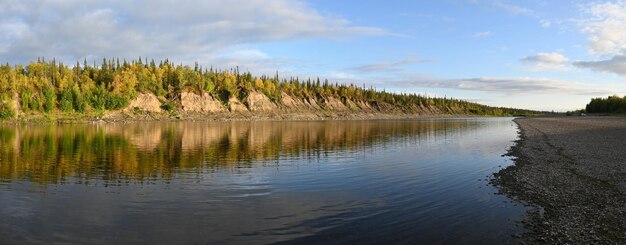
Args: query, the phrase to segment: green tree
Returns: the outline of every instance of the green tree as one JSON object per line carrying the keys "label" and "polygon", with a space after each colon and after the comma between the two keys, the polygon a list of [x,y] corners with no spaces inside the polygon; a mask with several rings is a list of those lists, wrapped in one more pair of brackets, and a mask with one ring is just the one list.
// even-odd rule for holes
{"label": "green tree", "polygon": [[15,115],[15,110],[12,105],[10,96],[6,94],[0,94],[0,120],[5,120],[13,118]]}
{"label": "green tree", "polygon": [[53,89],[48,87],[46,87],[43,92],[45,100],[44,107],[44,111],[46,112],[50,112],[55,109],[56,105],[56,95]]}
{"label": "green tree", "polygon": [[65,88],[62,92],[59,99],[59,109],[60,109],[65,112],[69,112],[73,111],[74,107],[73,100],[74,102],[72,91],[70,88]]}
{"label": "green tree", "polygon": [[87,109],[87,102],[83,95],[76,86],[72,90],[72,96],[74,108],[74,110],[81,113],[86,111]]}

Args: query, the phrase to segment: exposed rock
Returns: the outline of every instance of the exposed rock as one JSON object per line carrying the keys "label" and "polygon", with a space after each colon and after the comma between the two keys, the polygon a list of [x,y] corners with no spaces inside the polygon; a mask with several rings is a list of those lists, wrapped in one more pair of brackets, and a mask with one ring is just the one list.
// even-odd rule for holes
{"label": "exposed rock", "polygon": [[213,113],[226,111],[226,109],[221,103],[206,92],[202,94],[202,96],[193,93],[187,92],[181,92],[181,101],[182,109],[187,112],[208,112]]}
{"label": "exposed rock", "polygon": [[154,94],[145,94],[142,93],[138,94],[136,99],[130,101],[129,106],[126,108],[131,109],[138,108],[143,111],[152,112],[162,112],[161,106],[161,102],[158,99]]}
{"label": "exposed rock", "polygon": [[308,106],[302,101],[298,99],[294,99],[291,95],[289,95],[286,93],[282,92],[281,95],[281,103],[284,108],[288,110],[292,110],[297,111],[307,109]]}
{"label": "exposed rock", "polygon": [[359,111],[361,109],[356,103],[351,100],[346,98],[344,103],[348,109],[352,110],[353,111]]}
{"label": "exposed rock", "polygon": [[357,104],[362,110],[370,112],[374,110],[368,102],[364,101],[358,101],[356,102]]}
{"label": "exposed rock", "polygon": [[321,110],[321,107],[317,102],[315,98],[308,96],[304,98],[305,105],[306,104],[309,108],[311,110]]}
{"label": "exposed rock", "polygon": [[442,110],[434,106],[429,106],[425,108],[428,108],[431,114],[444,114]]}
{"label": "exposed rock", "polygon": [[250,93],[249,94],[247,98],[247,103],[251,111],[255,112],[260,111],[266,111],[264,112],[271,111],[277,109],[277,106],[273,103],[272,103],[268,97],[261,93],[254,91]]}
{"label": "exposed rock", "polygon": [[433,112],[430,107],[426,106],[422,104],[419,105],[421,111],[426,114],[432,114]]}
{"label": "exposed rock", "polygon": [[330,96],[325,98],[324,103],[327,109],[329,109],[333,111],[347,111],[348,109],[340,100],[335,97]]}
{"label": "exposed rock", "polygon": [[248,112],[248,110],[245,105],[240,102],[236,97],[231,97],[228,102],[230,112]]}
{"label": "exposed rock", "polygon": [[384,102],[376,101],[372,101],[374,102],[371,102],[373,108],[378,111],[380,112],[387,113],[394,113],[398,112],[398,108],[391,104]]}
{"label": "exposed rock", "polygon": [[419,105],[415,104],[412,104],[407,107],[408,111],[415,114],[423,114],[423,112]]}

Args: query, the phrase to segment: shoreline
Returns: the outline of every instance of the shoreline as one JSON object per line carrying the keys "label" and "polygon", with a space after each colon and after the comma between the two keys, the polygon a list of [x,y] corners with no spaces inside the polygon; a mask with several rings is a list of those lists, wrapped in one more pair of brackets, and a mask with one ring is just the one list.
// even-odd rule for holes
{"label": "shoreline", "polygon": [[519,125],[520,137],[506,155],[514,157],[515,164],[494,174],[492,182],[502,193],[531,207],[522,223],[526,231],[519,236],[522,243],[538,244],[589,243],[606,243],[613,244],[626,242],[626,155],[624,144],[626,140],[626,117],[538,117],[536,118],[520,118],[513,120]]}
{"label": "shoreline", "polygon": [[101,116],[93,115],[49,114],[39,114],[23,115],[19,118],[2,121],[0,121],[0,125],[5,124],[73,124],[118,123],[147,122],[181,122],[192,121],[203,122],[252,121],[322,121],[345,120],[405,120],[418,119],[441,118],[468,118],[495,117],[491,116],[464,114],[414,114],[392,113],[345,113],[341,114],[331,113],[240,113],[217,113],[213,114],[199,113],[188,113],[172,115],[165,113],[142,112],[138,113],[130,112],[112,112]]}

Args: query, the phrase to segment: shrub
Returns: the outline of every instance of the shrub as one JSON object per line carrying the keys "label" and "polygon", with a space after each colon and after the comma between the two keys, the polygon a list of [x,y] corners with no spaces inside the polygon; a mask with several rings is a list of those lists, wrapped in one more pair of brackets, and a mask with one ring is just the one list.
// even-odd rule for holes
{"label": "shrub", "polygon": [[4,120],[13,118],[15,116],[15,112],[12,106],[8,103],[4,102],[0,102],[0,120]]}
{"label": "shrub", "polygon": [[4,120],[13,118],[15,115],[15,111],[12,104],[10,102],[9,96],[7,95],[0,95],[0,120]]}
{"label": "shrub", "polygon": [[94,90],[89,92],[87,96],[89,102],[92,107],[93,108],[97,110],[104,110],[105,108],[106,100],[106,96],[107,92],[105,88],[101,86],[100,86],[95,89]]}
{"label": "shrub", "polygon": [[35,108],[31,108],[31,104],[33,103],[33,94],[30,92],[25,91],[20,94],[21,102],[21,106],[22,110],[26,112],[29,111]]}
{"label": "shrub", "polygon": [[43,105],[45,102],[43,95],[39,94],[34,94],[31,101],[30,100],[29,107],[32,110],[43,112]]}
{"label": "shrub", "polygon": [[87,102],[82,94],[77,88],[73,88],[75,89],[72,89],[72,96],[74,108],[77,112],[85,112],[87,108]]}
{"label": "shrub", "polygon": [[73,100],[74,102],[72,91],[69,89],[64,89],[60,96],[59,103],[59,107],[62,111],[66,112],[70,112],[74,109],[74,105]]}
{"label": "shrub", "polygon": [[125,107],[129,104],[129,100],[121,94],[113,94],[100,85],[98,88],[88,94],[88,98],[91,105],[94,109],[101,110],[116,110],[121,109]]}
{"label": "shrub", "polygon": [[49,88],[45,88],[43,92],[45,101],[44,104],[44,110],[45,112],[49,112],[53,110],[55,108],[56,100],[56,95],[53,90],[54,89]]}
{"label": "shrub", "polygon": [[129,104],[129,100],[125,97],[121,95],[115,95],[107,92],[106,96],[104,97],[106,98],[105,109],[110,110],[116,110],[121,109],[125,107]]}
{"label": "shrub", "polygon": [[175,110],[176,107],[174,103],[173,102],[169,102],[165,101],[167,102],[163,102],[161,108],[166,111],[170,112]]}

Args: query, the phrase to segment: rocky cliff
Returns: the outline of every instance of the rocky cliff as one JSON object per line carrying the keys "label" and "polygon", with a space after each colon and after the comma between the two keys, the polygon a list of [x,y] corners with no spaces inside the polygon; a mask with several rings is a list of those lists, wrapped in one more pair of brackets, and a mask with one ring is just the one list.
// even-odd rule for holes
{"label": "rocky cliff", "polygon": [[[261,92],[251,91],[244,98],[230,97],[226,99],[221,99],[205,92],[201,94],[188,91],[177,94],[172,98],[159,97],[150,93],[141,93],[129,102],[127,107],[120,110],[108,111],[103,114],[87,114],[80,116],[80,120],[90,120],[94,118],[108,120],[165,120],[171,118],[197,120],[254,120],[258,119],[279,120],[308,120],[331,119],[369,119],[404,118],[424,116],[463,115],[468,114],[459,108],[446,108],[442,110],[438,107],[418,104],[406,106],[401,106],[379,101],[352,100],[344,97],[308,95],[302,96],[297,96],[282,92],[278,99],[273,100]],[[41,117],[50,118],[50,114],[39,114],[31,111],[26,113],[20,109],[20,97],[16,95],[9,101],[4,101],[5,105],[10,103],[21,120],[31,121]],[[61,112],[50,112],[59,120],[74,120],[78,118],[75,114],[65,114]]]}
{"label": "rocky cliff", "polygon": [[[231,97],[226,101],[222,101],[207,93],[199,94],[191,92],[184,92],[180,94],[179,98],[173,101],[176,107],[172,110],[183,118],[198,119],[285,119],[307,120],[316,119],[343,118],[348,119],[389,118],[399,118],[448,114],[465,114],[462,110],[448,107],[445,111],[438,108],[424,105],[399,106],[379,101],[354,101],[347,98],[340,98],[332,96],[295,96],[283,92],[277,100],[273,101],[264,94],[253,90],[242,100],[236,97]],[[140,111],[161,114],[165,114],[157,97],[151,94],[139,94],[135,100],[131,101],[129,108],[123,111],[135,108]],[[114,112],[109,114],[114,117],[120,115]]]}

